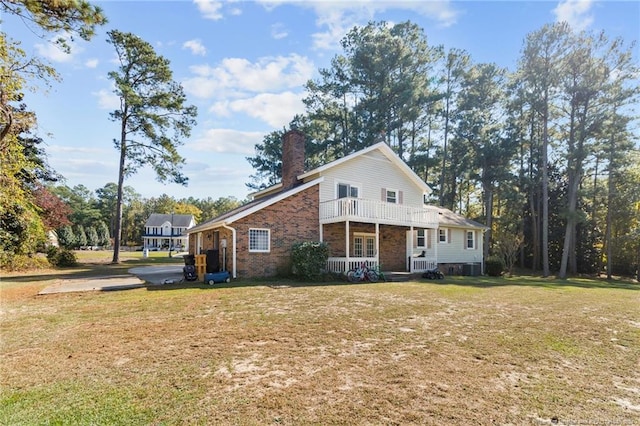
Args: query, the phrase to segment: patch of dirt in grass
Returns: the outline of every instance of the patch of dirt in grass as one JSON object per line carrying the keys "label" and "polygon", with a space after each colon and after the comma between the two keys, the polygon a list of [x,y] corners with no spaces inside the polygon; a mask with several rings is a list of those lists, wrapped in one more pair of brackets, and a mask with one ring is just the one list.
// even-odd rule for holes
{"label": "patch of dirt in grass", "polygon": [[[623,424],[640,423],[640,379],[637,368],[640,357],[640,331],[630,318],[639,318],[638,292],[625,290],[589,290],[563,291],[534,287],[507,286],[483,289],[443,288],[439,283],[376,284],[273,288],[266,286],[148,291],[143,289],[120,292],[28,298],[2,306],[12,312],[2,320],[3,345],[0,354],[0,383],[8,397],[21,398],[23,407],[29,407],[37,423],[46,423],[49,413],[39,411],[37,398],[30,399],[25,391],[74,383],[99,400],[102,392],[116,392],[153,414],[144,423],[229,424],[436,424],[457,425],[514,424],[566,424],[608,419]],[[72,397],[61,391],[52,393],[62,406]],[[18,419],[19,407],[9,413]]]}

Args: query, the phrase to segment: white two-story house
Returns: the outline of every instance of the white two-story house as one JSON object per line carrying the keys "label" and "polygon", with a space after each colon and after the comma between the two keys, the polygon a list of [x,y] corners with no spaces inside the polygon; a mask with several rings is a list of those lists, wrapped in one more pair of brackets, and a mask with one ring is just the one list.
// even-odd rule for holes
{"label": "white two-story house", "polygon": [[154,213],[150,215],[145,224],[145,230],[143,234],[143,248],[151,250],[159,250],[163,249],[182,250],[186,248],[188,243],[188,237],[187,230],[195,226],[195,221],[193,215],[173,214],[162,214]]}
{"label": "white two-story house", "polygon": [[254,201],[188,230],[190,253],[217,256],[223,269],[231,271],[234,277],[254,277],[284,275],[290,270],[291,247],[298,241],[324,241],[331,251],[326,270],[333,272],[344,272],[365,262],[372,267],[379,266],[386,271],[420,272],[438,265],[445,273],[458,273],[468,271],[463,265],[476,265],[470,269],[478,271],[482,262],[482,235],[486,227],[443,208],[425,205],[424,201],[431,189],[384,143],[379,143],[310,171],[304,171],[304,135],[295,129],[286,133],[283,139],[282,182],[252,195]]}

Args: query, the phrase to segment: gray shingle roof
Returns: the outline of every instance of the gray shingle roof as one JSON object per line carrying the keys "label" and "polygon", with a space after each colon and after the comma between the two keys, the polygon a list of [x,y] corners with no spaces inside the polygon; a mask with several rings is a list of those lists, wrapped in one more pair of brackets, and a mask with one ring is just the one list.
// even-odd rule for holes
{"label": "gray shingle roof", "polygon": [[145,224],[146,227],[157,227],[161,226],[166,222],[172,223],[174,227],[187,227],[190,225],[194,215],[170,214],[164,214],[152,213],[147,220]]}
{"label": "gray shingle roof", "polygon": [[439,222],[440,226],[445,227],[475,228],[480,228],[484,229],[488,227],[478,222],[474,221],[443,207],[439,207],[435,206],[438,210],[439,214]]}

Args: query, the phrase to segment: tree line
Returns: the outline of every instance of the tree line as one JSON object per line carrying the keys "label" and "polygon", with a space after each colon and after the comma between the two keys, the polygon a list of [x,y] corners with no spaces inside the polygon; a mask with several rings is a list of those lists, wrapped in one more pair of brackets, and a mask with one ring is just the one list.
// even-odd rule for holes
{"label": "tree line", "polygon": [[[113,247],[116,230],[116,222],[118,195],[117,183],[109,183],[93,192],[81,184],[71,187],[64,185],[50,185],[47,189],[59,199],[68,210],[67,222],[57,227],[56,232],[59,244],[64,247],[74,249],[92,246]],[[124,197],[121,237],[123,246],[141,246],[145,224],[151,213],[169,214],[173,213],[193,215],[197,224],[206,221],[241,205],[242,201],[229,197],[197,199],[193,197],[178,199],[165,194],[158,197],[144,198],[129,186],[125,186],[123,191]]]}
{"label": "tree line", "polygon": [[[434,190],[429,201],[485,223],[490,228],[485,234],[485,256],[499,252],[511,241],[521,241],[518,264],[548,276],[553,269],[562,278],[568,274],[601,272],[632,274],[640,264],[640,157],[638,150],[637,106],[640,74],[633,52],[635,42],[607,38],[606,33],[575,32],[565,23],[548,24],[526,36],[516,70],[510,71],[493,63],[475,63],[466,51],[429,45],[422,28],[408,21],[393,25],[381,21],[352,29],[342,40],[343,53],[333,57],[329,68],[319,70],[320,77],[306,83],[305,113],[293,118],[288,127],[301,129],[306,135],[307,167],[313,168],[383,140]],[[281,172],[281,138],[286,129],[269,133],[255,148],[256,156],[246,158],[256,171],[248,185],[255,190],[279,181]]]}
{"label": "tree line", "polygon": [[[639,73],[632,42],[608,38],[605,33],[575,32],[565,23],[548,24],[526,36],[515,71],[489,63],[475,63],[466,51],[429,45],[424,30],[409,21],[396,24],[376,22],[350,30],[341,41],[343,53],[333,57],[329,68],[319,70],[319,78],[306,83],[305,113],[292,118],[289,127],[301,129],[307,136],[307,168],[315,167],[384,140],[433,188],[430,201],[486,223],[485,255],[507,252],[508,242],[521,241],[518,263],[546,276],[553,270],[563,277],[570,273],[631,273],[640,263],[640,162],[636,111]],[[0,260],[3,264],[16,256],[30,256],[44,243],[47,230],[70,227],[76,242],[102,237],[106,226],[114,242],[114,263],[121,245],[138,239],[149,212],[179,212],[182,204],[200,209],[197,200],[175,200],[168,211],[154,200],[143,200],[123,184],[126,178],[145,165],[153,168],[159,181],[187,184],[180,170],[184,162],[177,149],[195,124],[196,107],[188,106],[181,86],[173,81],[168,61],[155,53],[151,45],[132,34],[114,30],[107,32],[118,59],[117,68],[108,74],[121,103],[108,117],[120,125],[120,135],[112,140],[120,156],[118,181],[92,193],[85,188],[59,185],[63,178],[48,166],[41,140],[34,132],[37,115],[22,101],[25,90],[33,90],[37,82],[45,86],[61,78],[51,66],[22,50],[19,43],[0,31],[0,53],[4,66],[0,78]],[[70,37],[92,38],[96,27],[108,22],[100,9],[83,0],[43,1],[0,1],[1,10],[34,24],[44,34],[63,31]],[[247,186],[256,190],[280,180],[282,130],[268,133],[247,160],[256,170]],[[238,200],[222,199],[206,203],[233,206]],[[63,49],[70,48],[63,36],[56,39]]]}

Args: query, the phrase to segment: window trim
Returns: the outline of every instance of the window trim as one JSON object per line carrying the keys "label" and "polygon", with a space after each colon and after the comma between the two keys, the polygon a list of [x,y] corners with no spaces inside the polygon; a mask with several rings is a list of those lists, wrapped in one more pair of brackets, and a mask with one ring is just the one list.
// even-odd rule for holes
{"label": "window trim", "polygon": [[[416,248],[427,248],[427,237],[428,233],[426,229],[417,229],[416,232]],[[420,244],[420,239],[424,240],[423,241],[423,245]],[[422,237],[420,234],[422,231]]]}
{"label": "window trim", "polygon": [[[449,235],[448,228],[438,228],[438,243],[441,244],[448,244],[450,243],[449,239]],[[444,240],[441,239],[441,233],[444,233]]]}
{"label": "window trim", "polygon": [[[385,201],[388,203],[395,204],[399,204],[399,191],[395,189],[391,188],[385,188]],[[393,199],[393,201],[390,201],[390,198],[389,193],[391,192],[394,194]]]}
{"label": "window trim", "polygon": [[[360,183],[340,180],[336,180],[334,188],[335,190],[335,199],[340,199],[339,194],[339,185],[343,185],[348,187],[348,194],[346,198],[361,198],[362,186]],[[355,188],[357,192],[357,197],[353,197],[351,194],[351,189]]]}
{"label": "window trim", "polygon": [[[467,230],[465,233],[465,249],[468,250],[475,250],[476,248],[476,238],[475,231],[471,230]],[[471,242],[473,246],[469,247],[469,242],[471,241]],[[469,239],[469,235],[471,234],[471,239],[470,241]]]}
{"label": "window trim", "polygon": [[[251,253],[269,253],[270,251],[271,233],[269,228],[249,228],[248,237],[248,251]],[[252,231],[266,232],[267,244],[267,249],[258,249],[252,248]]]}
{"label": "window trim", "polygon": [[[375,257],[376,255],[375,251],[376,251],[376,233],[357,232],[353,232],[353,257],[362,257],[366,258],[371,257]],[[356,238],[362,238],[362,248],[361,246],[362,251],[361,256],[358,256],[356,252]],[[372,239],[374,244],[373,248],[373,253],[369,256],[367,244],[367,239]]]}

